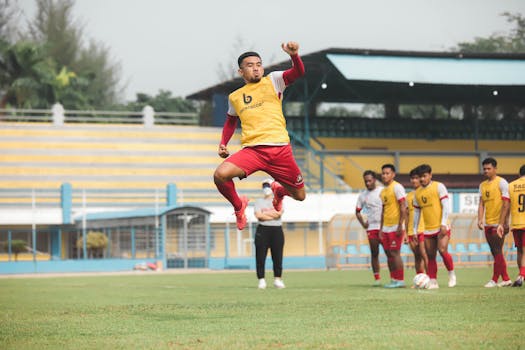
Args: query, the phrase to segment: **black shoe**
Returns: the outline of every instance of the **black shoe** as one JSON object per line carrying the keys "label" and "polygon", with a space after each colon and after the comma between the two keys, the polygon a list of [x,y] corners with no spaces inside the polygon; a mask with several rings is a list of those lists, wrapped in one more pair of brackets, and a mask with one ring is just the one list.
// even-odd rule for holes
{"label": "black shoe", "polygon": [[521,276],[517,278],[512,285],[512,287],[521,287],[523,283],[523,279]]}

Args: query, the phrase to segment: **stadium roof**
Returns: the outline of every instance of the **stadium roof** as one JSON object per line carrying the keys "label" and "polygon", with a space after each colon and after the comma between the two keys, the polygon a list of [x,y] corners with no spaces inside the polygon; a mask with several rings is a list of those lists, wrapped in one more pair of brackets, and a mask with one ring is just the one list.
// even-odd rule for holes
{"label": "stadium roof", "polygon": [[[302,101],[308,99],[314,102],[398,103],[483,104],[515,104],[522,105],[525,94],[525,54],[482,54],[447,52],[418,52],[350,49],[333,48],[302,55],[306,69],[306,75],[287,90],[286,101]],[[242,78],[237,78],[210,87],[187,96],[188,99],[210,100],[214,94],[226,95],[243,85]],[[290,64],[289,60],[265,67],[266,72],[289,69]]]}

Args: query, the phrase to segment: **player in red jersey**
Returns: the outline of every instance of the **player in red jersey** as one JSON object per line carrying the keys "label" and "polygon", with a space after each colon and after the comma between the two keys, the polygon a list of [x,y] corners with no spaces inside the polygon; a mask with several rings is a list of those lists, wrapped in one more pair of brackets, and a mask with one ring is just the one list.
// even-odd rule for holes
{"label": "player in red jersey", "polygon": [[[282,43],[282,49],[290,56],[293,63],[293,67],[285,71],[277,71],[264,76],[264,70],[260,56],[255,52],[246,52],[238,57],[239,75],[244,79],[245,85],[231,93],[228,98],[229,106],[218,151],[219,156],[227,159],[218,166],[214,174],[214,181],[219,191],[234,207],[238,229],[242,230],[246,224],[245,210],[249,199],[237,194],[233,180],[236,176],[241,180],[256,171],[262,170],[266,172],[276,180],[272,184],[272,190],[274,194],[274,206],[277,211],[281,211],[283,196],[288,195],[299,201],[304,200],[306,196],[302,174],[293,156],[282,108],[282,100],[284,89],[305,73],[304,66],[298,53],[299,44],[295,42]],[[230,156],[227,145],[236,128],[239,119],[241,123],[242,129],[241,139],[242,149]]]}

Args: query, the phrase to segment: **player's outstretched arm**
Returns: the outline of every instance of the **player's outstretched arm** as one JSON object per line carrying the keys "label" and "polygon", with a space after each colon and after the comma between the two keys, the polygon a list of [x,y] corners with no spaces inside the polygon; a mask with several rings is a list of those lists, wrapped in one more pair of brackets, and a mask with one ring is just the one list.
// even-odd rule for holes
{"label": "player's outstretched arm", "polygon": [[289,42],[281,44],[282,49],[291,56],[293,55],[297,55],[299,50],[299,45],[298,43],[293,41],[289,41]]}
{"label": "player's outstretched arm", "polygon": [[288,86],[300,77],[301,77],[305,74],[305,70],[304,65],[298,53],[299,48],[299,44],[295,42],[290,42],[281,44],[283,50],[290,55],[293,64],[291,68],[283,72],[283,78],[286,86]]}

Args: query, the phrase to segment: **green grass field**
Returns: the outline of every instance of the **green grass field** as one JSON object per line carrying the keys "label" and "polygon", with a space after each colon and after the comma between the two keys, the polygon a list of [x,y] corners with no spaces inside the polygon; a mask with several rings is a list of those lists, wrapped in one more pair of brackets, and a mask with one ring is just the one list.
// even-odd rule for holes
{"label": "green grass field", "polygon": [[[29,278],[0,278],[0,349],[403,349],[491,349],[525,349],[524,331],[525,319],[525,288],[482,288],[491,275],[491,268],[457,270],[458,287],[446,288],[446,271],[439,269],[440,290],[420,291],[408,288],[393,290],[371,287],[372,277],[370,271],[285,271],[286,289],[257,290],[255,272],[176,274],[151,273],[135,275]],[[411,270],[406,277],[407,282],[414,276]],[[510,273],[515,277],[517,269],[511,268]],[[382,271],[384,280],[388,273]]]}

